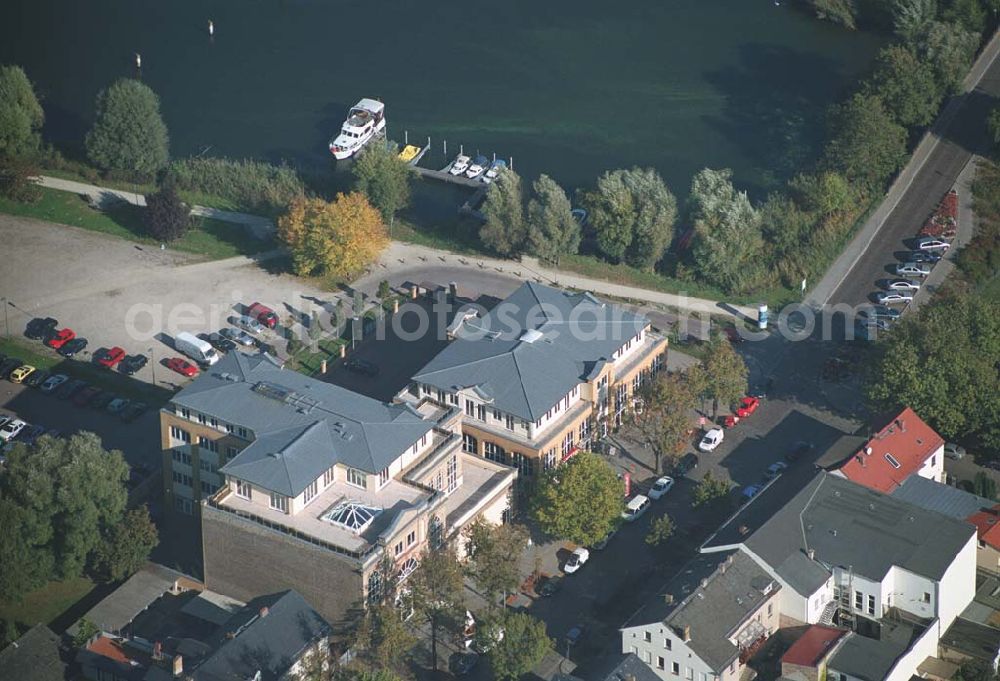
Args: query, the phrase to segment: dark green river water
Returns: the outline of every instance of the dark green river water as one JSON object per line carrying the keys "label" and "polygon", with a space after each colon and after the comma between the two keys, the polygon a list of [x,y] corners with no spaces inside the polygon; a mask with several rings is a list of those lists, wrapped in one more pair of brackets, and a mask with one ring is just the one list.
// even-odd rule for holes
{"label": "dark green river water", "polygon": [[[90,123],[96,91],[117,77],[136,74],[133,53],[142,53],[142,79],[160,95],[174,156],[197,154],[248,156],[318,165],[329,162],[325,144],[341,123],[347,108],[364,95],[386,101],[390,137],[424,141],[430,135],[437,155],[445,138],[452,156],[459,148],[514,158],[515,169],[528,178],[545,171],[567,186],[589,184],[603,170],[635,164],[656,166],[679,197],[687,193],[691,175],[703,166],[734,168],[738,184],[758,193],[788,175],[802,160],[816,154],[826,106],[841,97],[869,66],[881,40],[868,34],[846,32],[772,0],[631,0],[623,3],[586,0],[383,0],[366,2],[337,0],[87,0],[5,0],[0,17],[0,62],[21,64],[35,84],[48,116],[46,136],[61,146],[77,144]],[[215,23],[215,38],[208,37],[208,19]]]}

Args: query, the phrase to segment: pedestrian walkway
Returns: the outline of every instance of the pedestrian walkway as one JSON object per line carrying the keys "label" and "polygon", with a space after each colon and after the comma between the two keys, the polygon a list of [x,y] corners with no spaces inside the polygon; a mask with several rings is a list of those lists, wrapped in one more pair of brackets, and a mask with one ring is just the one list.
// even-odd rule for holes
{"label": "pedestrian walkway", "polygon": [[[93,205],[102,206],[108,202],[125,202],[142,207],[146,206],[145,196],[140,193],[113,189],[90,184],[46,176],[39,176],[39,186],[69,192],[88,197]],[[273,235],[275,228],[272,220],[259,216],[196,205],[191,208],[192,215],[248,226],[257,238],[263,239]]]}

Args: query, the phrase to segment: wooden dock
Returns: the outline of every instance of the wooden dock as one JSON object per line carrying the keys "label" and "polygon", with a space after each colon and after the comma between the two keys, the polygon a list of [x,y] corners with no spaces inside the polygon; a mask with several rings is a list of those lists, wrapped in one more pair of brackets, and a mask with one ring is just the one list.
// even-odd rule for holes
{"label": "wooden dock", "polygon": [[462,175],[452,175],[449,171],[451,164],[440,170],[429,169],[414,165],[414,170],[422,177],[441,181],[471,188],[479,189],[488,186],[482,182],[480,178],[469,178]]}

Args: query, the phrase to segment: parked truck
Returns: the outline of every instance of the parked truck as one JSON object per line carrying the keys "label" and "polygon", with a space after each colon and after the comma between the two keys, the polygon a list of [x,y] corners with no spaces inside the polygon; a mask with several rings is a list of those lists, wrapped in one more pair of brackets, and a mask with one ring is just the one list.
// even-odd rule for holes
{"label": "parked truck", "polygon": [[198,338],[191,333],[181,332],[175,338],[175,348],[180,352],[192,359],[203,366],[210,366],[215,364],[220,358],[218,352],[207,342]]}

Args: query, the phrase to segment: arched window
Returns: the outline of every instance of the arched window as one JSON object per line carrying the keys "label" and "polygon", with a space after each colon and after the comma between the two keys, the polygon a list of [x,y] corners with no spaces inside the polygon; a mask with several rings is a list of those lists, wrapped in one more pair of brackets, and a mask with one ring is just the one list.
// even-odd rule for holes
{"label": "arched window", "polygon": [[401,581],[405,579],[417,569],[418,563],[417,559],[413,557],[408,557],[403,563],[398,574],[398,579]]}
{"label": "arched window", "polygon": [[368,581],[368,590],[367,599],[369,604],[374,604],[380,602],[382,595],[382,576],[380,568],[376,568],[370,575]]}
{"label": "arched window", "polygon": [[430,518],[428,531],[429,535],[429,541],[432,549],[438,549],[444,544],[444,528],[443,523],[439,517],[435,515]]}

